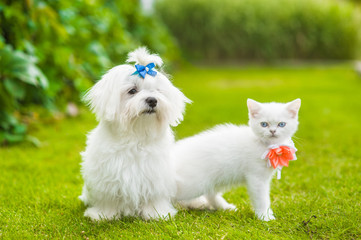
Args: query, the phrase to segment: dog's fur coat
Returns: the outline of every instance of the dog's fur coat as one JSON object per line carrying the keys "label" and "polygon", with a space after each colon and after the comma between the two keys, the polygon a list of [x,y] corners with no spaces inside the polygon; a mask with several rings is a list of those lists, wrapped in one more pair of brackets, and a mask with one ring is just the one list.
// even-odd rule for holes
{"label": "dog's fur coat", "polygon": [[[125,216],[139,216],[145,219],[167,218],[174,215],[176,211],[171,204],[171,200],[175,193],[176,189],[172,162],[170,158],[170,151],[175,139],[170,126],[176,126],[183,118],[185,104],[190,101],[169,81],[166,75],[158,71],[156,76],[146,75],[144,79],[134,73],[136,69],[131,65],[125,64],[113,68],[103,76],[101,80],[95,84],[84,97],[97,117],[99,124],[88,136],[86,149],[82,154],[82,174],[84,181],[83,191],[80,199],[88,206],[84,215],[94,220],[105,219],[115,219]],[[134,62],[145,66],[152,62],[159,67],[163,64],[160,56],[149,54],[145,48],[140,48],[129,54],[128,62]]]}

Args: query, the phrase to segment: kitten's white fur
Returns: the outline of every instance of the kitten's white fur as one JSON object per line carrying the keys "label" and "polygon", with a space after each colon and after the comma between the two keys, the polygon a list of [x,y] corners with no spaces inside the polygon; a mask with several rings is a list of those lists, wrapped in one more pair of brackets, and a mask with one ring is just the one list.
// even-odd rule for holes
{"label": "kitten's white fur", "polygon": [[[171,203],[171,199],[174,195],[176,190],[173,165],[170,159],[170,150],[174,143],[174,138],[170,125],[175,126],[183,119],[183,113],[186,102],[190,102],[168,79],[165,75],[158,71],[155,77],[148,75],[143,79],[134,73],[136,69],[131,65],[124,64],[113,68],[109,71],[90,89],[85,98],[99,121],[99,125],[88,134],[86,150],[82,154],[82,175],[84,179],[84,185],[82,194],[79,198],[88,206],[84,215],[94,220],[118,218],[122,216],[139,216],[145,219],[165,218],[176,213]],[[139,64],[146,65],[152,62],[159,66],[163,63],[159,56],[150,53],[144,48],[140,48],[129,54],[128,62],[134,62]],[[148,98],[157,99],[156,105],[153,109],[149,102]],[[132,89],[136,89],[135,93],[130,93]]]}
{"label": "kitten's white fur", "polygon": [[[228,209],[235,209],[234,205],[228,203],[219,192],[240,184],[245,183],[258,218],[267,221],[275,219],[270,204],[270,182],[275,169],[267,166],[266,160],[262,159],[262,155],[270,145],[276,144],[280,145],[285,144],[294,146],[291,138],[298,128],[298,113],[301,101],[297,99],[287,104],[277,103],[266,103],[262,104],[248,98],[247,104],[249,111],[249,126],[221,125],[197,135],[178,141],[173,152],[176,160],[177,182],[177,192],[176,199],[185,207],[193,208]],[[278,127],[278,122],[287,122],[285,127]],[[270,126],[262,127],[260,122],[267,122]]]}

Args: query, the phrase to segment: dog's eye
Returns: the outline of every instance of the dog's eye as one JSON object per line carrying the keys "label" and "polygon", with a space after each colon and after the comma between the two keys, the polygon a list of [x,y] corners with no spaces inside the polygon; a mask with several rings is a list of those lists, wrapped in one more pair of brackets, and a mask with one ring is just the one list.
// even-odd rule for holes
{"label": "dog's eye", "polygon": [[137,93],[137,89],[134,88],[129,91],[128,90],[128,94],[133,95]]}

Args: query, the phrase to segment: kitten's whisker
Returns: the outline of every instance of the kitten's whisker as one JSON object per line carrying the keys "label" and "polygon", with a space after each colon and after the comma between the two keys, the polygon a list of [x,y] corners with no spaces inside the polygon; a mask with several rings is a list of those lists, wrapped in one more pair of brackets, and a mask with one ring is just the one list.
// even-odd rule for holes
{"label": "kitten's whisker", "polygon": [[299,145],[303,146],[303,144],[305,141],[305,140],[296,136],[294,136],[293,135],[292,140]]}

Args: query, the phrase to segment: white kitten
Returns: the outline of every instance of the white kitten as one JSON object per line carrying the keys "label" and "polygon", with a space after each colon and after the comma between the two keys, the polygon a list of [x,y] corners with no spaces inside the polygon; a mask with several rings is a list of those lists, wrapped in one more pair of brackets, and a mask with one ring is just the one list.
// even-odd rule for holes
{"label": "white kitten", "polygon": [[298,116],[301,100],[297,99],[289,103],[266,103],[262,104],[248,98],[247,104],[249,111],[249,126],[221,125],[192,137],[181,140],[176,143],[174,153],[176,161],[177,181],[177,191],[176,200],[185,207],[196,208],[202,207],[218,209],[235,209],[234,205],[227,203],[219,192],[232,186],[245,183],[258,218],[267,221],[274,219],[273,213],[270,207],[270,181],[275,170],[270,166],[267,160],[262,159],[262,155],[275,145],[294,147],[291,137],[296,132],[298,125]]}

